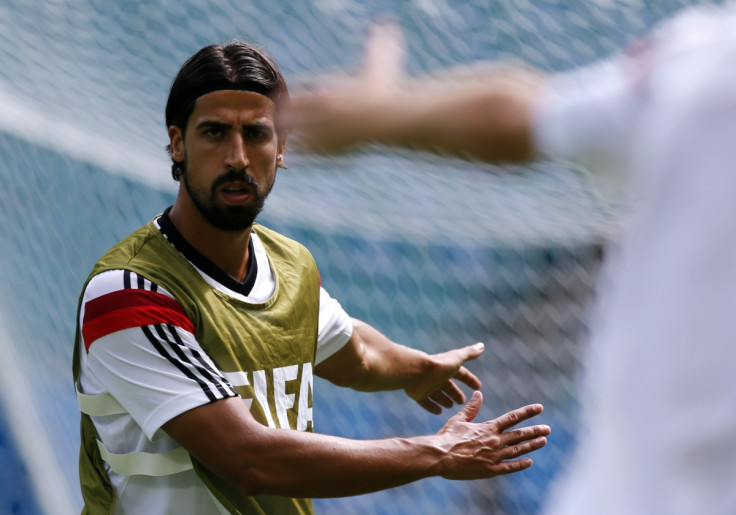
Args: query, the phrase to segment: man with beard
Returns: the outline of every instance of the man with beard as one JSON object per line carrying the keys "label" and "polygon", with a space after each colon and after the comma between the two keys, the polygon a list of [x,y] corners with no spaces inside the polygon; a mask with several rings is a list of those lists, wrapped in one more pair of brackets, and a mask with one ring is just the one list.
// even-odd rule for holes
{"label": "man with beard", "polygon": [[483,351],[480,343],[433,356],[394,343],[367,324],[350,318],[322,288],[316,265],[305,247],[254,222],[283,163],[286,133],[280,113],[290,100],[284,79],[274,64],[256,48],[239,42],[204,48],[185,63],[172,85],[166,110],[173,178],[181,181],[174,205],[106,253],[94,267],[80,297],[73,372],[82,416],[81,429],[80,475],[86,513],[311,513],[310,497],[355,495],[396,486],[430,476],[463,479],[487,478],[528,468],[532,460],[520,456],[545,446],[548,426],[512,427],[542,412],[541,405],[525,406],[486,423],[471,423],[483,402],[479,392],[435,435],[367,441],[350,440],[313,433],[312,388],[314,373],[338,385],[365,391],[401,389],[433,414],[466,401],[455,380],[477,390],[481,382],[462,365]]}

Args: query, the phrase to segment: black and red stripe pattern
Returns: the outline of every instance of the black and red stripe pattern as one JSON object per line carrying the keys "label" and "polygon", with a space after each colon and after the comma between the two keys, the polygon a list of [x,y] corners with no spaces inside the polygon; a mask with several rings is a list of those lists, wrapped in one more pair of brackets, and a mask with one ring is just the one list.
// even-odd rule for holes
{"label": "black and red stripe pattern", "polygon": [[[182,328],[190,332],[194,332],[194,326],[182,308],[174,299],[156,291],[137,289],[125,289],[106,294],[90,301],[86,304],[82,331],[87,351],[92,343],[99,338],[120,330],[136,327],[159,324],[171,324]],[[128,278],[131,272],[126,272]]]}
{"label": "black and red stripe pattern", "polygon": [[184,376],[198,384],[210,401],[238,395],[234,389],[199,346],[194,338],[195,327],[180,304],[164,290],[142,276],[127,270],[114,270],[97,276],[90,284],[93,288],[84,310],[82,332],[85,347],[88,353],[94,341],[122,330],[139,327],[143,338]]}

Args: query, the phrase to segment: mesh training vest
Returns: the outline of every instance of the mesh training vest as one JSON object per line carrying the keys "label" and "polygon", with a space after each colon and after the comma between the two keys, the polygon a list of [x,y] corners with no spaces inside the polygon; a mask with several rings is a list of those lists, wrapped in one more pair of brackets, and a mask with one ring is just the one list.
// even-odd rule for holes
{"label": "mesh training vest", "polygon": [[[246,372],[250,384],[235,387],[242,398],[252,399],[251,414],[264,425],[312,431],[312,374],[317,342],[320,278],[312,256],[303,246],[258,224],[253,227],[266,249],[276,282],[276,291],[264,304],[249,304],[233,298],[208,285],[193,266],[167,241],[152,221],[123,240],[98,261],[87,280],[104,271],[115,269],[128,269],[147,278],[172,294],[186,312],[194,326],[197,341],[222,372]],[[113,513],[116,496],[103,462],[104,447],[100,443],[88,412],[81,415],[80,477],[85,505],[84,514]],[[300,514],[313,512],[311,500],[268,495],[246,496],[211,472],[180,449],[214,497],[232,514]],[[79,321],[76,332],[73,368],[75,385],[79,377],[79,350],[82,343]],[[276,374],[282,381],[273,381]]]}

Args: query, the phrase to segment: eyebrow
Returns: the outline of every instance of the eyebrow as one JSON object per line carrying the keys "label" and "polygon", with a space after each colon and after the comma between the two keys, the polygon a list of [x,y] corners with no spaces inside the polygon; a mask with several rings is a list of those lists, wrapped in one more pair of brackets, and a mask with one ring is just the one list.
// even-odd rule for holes
{"label": "eyebrow", "polygon": [[[196,125],[196,129],[211,128],[224,128],[229,129],[233,128],[233,124],[212,120],[205,120]],[[273,125],[262,123],[252,123],[243,125],[243,128],[252,129],[257,129],[267,131],[273,131],[274,129]]]}
{"label": "eyebrow", "polygon": [[216,121],[210,120],[206,120],[197,124],[196,128],[198,129],[215,127],[220,128],[232,128],[232,124]]}

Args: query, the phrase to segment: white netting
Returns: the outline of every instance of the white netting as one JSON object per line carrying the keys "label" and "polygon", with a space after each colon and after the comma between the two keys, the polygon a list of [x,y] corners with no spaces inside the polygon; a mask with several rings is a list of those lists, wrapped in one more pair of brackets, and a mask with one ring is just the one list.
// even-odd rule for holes
{"label": "white netting", "polygon": [[[72,389],[70,365],[77,295],[88,270],[103,251],[172,202],[174,189],[165,152],[163,110],[169,84],[182,62],[204,44],[242,37],[267,49],[292,83],[321,70],[357,66],[365,33],[374,18],[389,15],[406,28],[411,72],[488,58],[519,58],[550,72],[589,62],[621,48],[661,18],[698,0],[493,0],[381,0],[248,1],[160,0],[4,0],[0,5],[0,225],[0,317],[5,323],[0,346],[13,348],[21,379],[3,383],[5,426],[20,432],[19,413],[34,409],[50,446],[41,459],[22,453],[32,484],[54,494],[36,508],[17,480],[24,474],[4,466],[0,490],[0,512],[33,513],[37,509],[63,514],[65,505],[80,508],[77,477],[78,415]],[[576,379],[587,308],[604,243],[616,230],[615,206],[602,202],[579,171],[547,163],[510,171],[379,149],[336,159],[287,154],[288,171],[281,172],[261,221],[305,243],[316,257],[326,287],[352,315],[365,319],[399,342],[433,351],[485,340],[485,355],[469,366],[484,379],[484,418],[528,402],[545,402],[543,421],[554,427],[549,446],[535,456],[535,467],[519,475],[470,483],[428,480],[390,491],[348,499],[316,501],[322,513],[536,513],[551,481],[567,461],[575,439]],[[317,382],[314,420],[322,432],[365,438],[434,432],[445,419],[426,415],[400,393],[356,394]],[[36,472],[43,466],[59,475],[57,489]],[[0,433],[0,456],[10,445],[10,435]]]}

